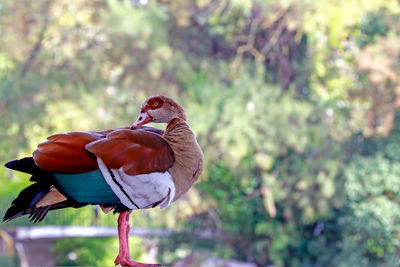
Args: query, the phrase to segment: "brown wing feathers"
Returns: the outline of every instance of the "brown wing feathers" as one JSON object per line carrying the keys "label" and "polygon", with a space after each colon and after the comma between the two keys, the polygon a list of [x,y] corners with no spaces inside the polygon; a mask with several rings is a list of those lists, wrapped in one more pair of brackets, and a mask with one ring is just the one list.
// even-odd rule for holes
{"label": "brown wing feathers", "polygon": [[165,140],[157,134],[148,131],[128,130],[123,129],[121,130],[117,130],[107,135],[105,139],[98,140],[87,145],[86,144],[86,149],[93,153],[98,157],[102,159],[106,166],[113,169],[118,169],[122,167],[127,174],[132,175],[145,174],[153,172],[164,172],[173,165],[174,161],[175,161],[173,151]]}
{"label": "brown wing feathers", "polygon": [[68,173],[79,173],[91,171],[98,169],[97,162],[94,156],[87,152],[85,148],[85,145],[100,138],[99,134],[86,132],[70,132],[72,133],[58,134],[48,137],[48,141],[39,144],[38,148],[33,154],[34,161],[40,168],[49,171]]}
{"label": "brown wing feathers", "polygon": [[119,129],[111,131],[97,132],[73,132],[53,135],[47,138],[49,141],[41,143],[33,154],[36,165],[43,170],[65,173],[82,173],[92,171],[98,169],[96,157],[100,157],[108,168],[117,169],[124,167],[125,172],[130,175],[145,174],[153,172],[164,172],[174,164],[174,155],[172,150],[168,144],[160,135],[162,131],[148,127],[141,130],[137,130]]}

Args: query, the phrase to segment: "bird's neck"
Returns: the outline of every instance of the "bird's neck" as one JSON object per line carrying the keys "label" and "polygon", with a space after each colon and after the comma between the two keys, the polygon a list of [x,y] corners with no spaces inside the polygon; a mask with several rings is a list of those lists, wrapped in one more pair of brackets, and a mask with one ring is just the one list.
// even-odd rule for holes
{"label": "bird's neck", "polygon": [[194,184],[199,177],[203,169],[203,165],[204,159],[203,154],[198,144],[194,134],[186,121],[180,118],[175,118],[169,123],[163,136],[169,144],[173,151],[174,151],[175,161],[174,165],[169,170],[169,171],[174,181],[176,189],[175,199],[179,198],[183,194]]}
{"label": "bird's neck", "polygon": [[181,118],[177,117],[175,118],[174,118],[167,124],[166,131],[167,131],[169,130],[167,129],[172,130],[178,122],[182,120],[183,121],[185,121]]}

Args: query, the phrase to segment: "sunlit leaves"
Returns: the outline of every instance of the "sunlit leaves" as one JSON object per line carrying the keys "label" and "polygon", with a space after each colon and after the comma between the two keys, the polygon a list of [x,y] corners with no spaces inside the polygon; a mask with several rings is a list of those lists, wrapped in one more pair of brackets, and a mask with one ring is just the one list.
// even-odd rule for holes
{"label": "sunlit leaves", "polygon": [[0,77],[13,70],[15,66],[15,64],[9,59],[5,53],[0,53]]}

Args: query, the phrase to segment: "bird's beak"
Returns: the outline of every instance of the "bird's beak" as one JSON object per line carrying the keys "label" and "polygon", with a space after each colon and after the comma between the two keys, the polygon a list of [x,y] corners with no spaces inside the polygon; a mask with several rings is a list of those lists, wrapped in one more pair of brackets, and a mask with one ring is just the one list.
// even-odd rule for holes
{"label": "bird's beak", "polygon": [[147,112],[144,112],[146,111],[140,113],[136,122],[129,128],[133,130],[138,128],[145,124],[150,122],[153,121],[153,117]]}

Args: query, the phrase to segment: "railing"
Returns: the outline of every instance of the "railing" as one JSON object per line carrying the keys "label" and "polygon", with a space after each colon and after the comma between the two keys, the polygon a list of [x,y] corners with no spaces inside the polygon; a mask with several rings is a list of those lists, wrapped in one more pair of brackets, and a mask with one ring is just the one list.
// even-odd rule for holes
{"label": "railing", "polygon": [[[39,224],[35,224],[29,221],[28,216],[24,216],[5,223],[0,223],[0,228],[13,228],[19,226],[48,225],[74,225],[87,226],[91,225],[110,226],[117,226],[117,215],[113,215],[112,212],[109,214],[105,214],[100,210],[96,207],[88,206],[83,208],[78,209],[70,208],[59,210],[50,211],[46,216],[43,221]],[[1,215],[4,215],[5,209],[1,211]]]}

